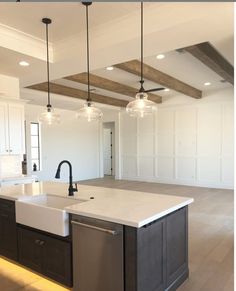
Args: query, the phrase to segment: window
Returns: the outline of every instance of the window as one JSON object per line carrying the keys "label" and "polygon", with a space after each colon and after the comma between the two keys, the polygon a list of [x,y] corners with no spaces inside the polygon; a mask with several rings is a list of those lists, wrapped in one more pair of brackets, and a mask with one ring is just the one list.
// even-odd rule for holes
{"label": "window", "polygon": [[38,171],[41,169],[40,158],[40,148],[39,131],[39,123],[31,123],[30,125],[31,143],[31,163],[32,171]]}

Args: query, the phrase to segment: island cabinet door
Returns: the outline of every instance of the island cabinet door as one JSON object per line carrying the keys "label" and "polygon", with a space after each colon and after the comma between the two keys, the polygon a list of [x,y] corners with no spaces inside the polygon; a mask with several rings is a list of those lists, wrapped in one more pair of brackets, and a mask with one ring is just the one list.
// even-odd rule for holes
{"label": "island cabinet door", "polygon": [[9,201],[4,199],[0,199],[0,255],[2,255],[10,259],[17,260],[17,228],[15,218],[15,204],[13,201]]}
{"label": "island cabinet door", "polygon": [[63,241],[49,236],[45,236],[42,241],[43,246],[42,251],[43,249],[43,274],[67,286],[72,286],[72,264],[71,243],[67,241]]}
{"label": "island cabinet door", "polygon": [[161,291],[165,290],[166,280],[166,219],[161,219],[151,224],[141,228],[125,227],[125,291]]}
{"label": "island cabinet door", "polygon": [[71,245],[71,241],[63,240],[59,238],[30,229],[20,226],[18,227],[19,257],[19,262],[23,265],[28,267],[58,282],[67,286],[72,287],[72,268]]}
{"label": "island cabinet door", "polygon": [[42,273],[42,249],[40,243],[42,240],[42,236],[36,232],[20,227],[18,227],[18,240],[19,258],[19,262],[23,265],[28,267],[40,273]]}
{"label": "island cabinet door", "polygon": [[168,290],[175,290],[188,276],[188,208],[184,207],[167,216],[166,219],[166,230],[167,242],[166,247],[167,245],[166,253],[167,257],[166,262],[167,260],[167,282]]}

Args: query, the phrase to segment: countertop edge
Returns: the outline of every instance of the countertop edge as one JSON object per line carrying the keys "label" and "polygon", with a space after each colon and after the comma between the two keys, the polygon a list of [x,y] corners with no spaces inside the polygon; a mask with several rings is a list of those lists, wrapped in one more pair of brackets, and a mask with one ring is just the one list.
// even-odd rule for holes
{"label": "countertop edge", "polygon": [[150,223],[167,215],[183,207],[187,206],[193,202],[194,202],[194,198],[189,198],[189,199],[162,212],[152,216],[137,223],[137,222],[130,221],[121,219],[118,219],[110,217],[106,217],[101,215],[93,214],[77,210],[67,209],[67,207],[65,207],[66,212],[70,214],[78,215],[93,218],[102,220],[116,223],[133,227],[138,228],[140,228]]}

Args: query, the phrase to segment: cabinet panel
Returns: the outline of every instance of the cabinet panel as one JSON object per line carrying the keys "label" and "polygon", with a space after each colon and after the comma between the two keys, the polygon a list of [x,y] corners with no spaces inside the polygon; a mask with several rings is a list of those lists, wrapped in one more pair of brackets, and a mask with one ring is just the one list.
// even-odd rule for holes
{"label": "cabinet panel", "polygon": [[167,247],[166,251],[167,261],[167,287],[174,283],[174,281],[178,278],[183,274],[184,270],[187,270],[188,260],[188,233],[187,228],[188,230],[187,221],[187,206],[177,211],[172,214],[167,216],[166,221],[166,237]]}
{"label": "cabinet panel", "polygon": [[[162,219],[149,226],[142,228],[138,230],[138,239],[137,243],[138,245],[137,250],[138,258],[137,256],[138,264],[137,272],[138,284],[138,291],[160,291],[164,290],[166,273],[165,262],[166,251],[166,247],[165,240],[166,240],[165,233],[165,221],[166,220]],[[155,269],[155,274],[153,272]]]}
{"label": "cabinet panel", "polygon": [[9,104],[9,149],[10,153],[15,154],[23,154],[24,152],[24,109],[22,105],[19,105]]}
{"label": "cabinet panel", "polygon": [[4,103],[0,103],[0,154],[7,154],[8,152],[9,143],[8,136],[8,114],[7,105]]}
{"label": "cabinet panel", "polygon": [[42,238],[39,234],[20,227],[18,227],[18,236],[19,256],[19,262],[23,265],[28,267],[40,273],[42,272],[42,252],[41,247],[39,243]]}
{"label": "cabinet panel", "polygon": [[188,227],[187,223],[188,215],[187,207],[184,207],[139,229],[133,227],[125,226],[124,229],[125,236],[124,240],[125,244],[124,252],[125,260],[125,291],[166,291],[175,290],[188,278]]}
{"label": "cabinet panel", "polygon": [[8,258],[15,260],[17,260],[17,226],[15,220],[15,204],[13,201],[9,201],[2,199],[0,199],[0,250],[0,254]]}
{"label": "cabinet panel", "polygon": [[65,285],[70,286],[72,285],[72,275],[71,244],[68,242],[62,241],[49,237],[44,237],[43,240],[44,244],[43,251],[43,259],[44,257],[43,266],[43,273],[47,276]]}

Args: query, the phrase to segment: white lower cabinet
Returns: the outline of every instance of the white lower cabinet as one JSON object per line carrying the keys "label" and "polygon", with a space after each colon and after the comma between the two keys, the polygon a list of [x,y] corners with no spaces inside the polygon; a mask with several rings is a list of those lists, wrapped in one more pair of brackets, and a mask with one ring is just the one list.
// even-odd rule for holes
{"label": "white lower cabinet", "polygon": [[0,154],[3,155],[13,154],[15,155],[24,154],[25,150],[25,144],[24,121],[24,105],[20,104],[0,102]]}

